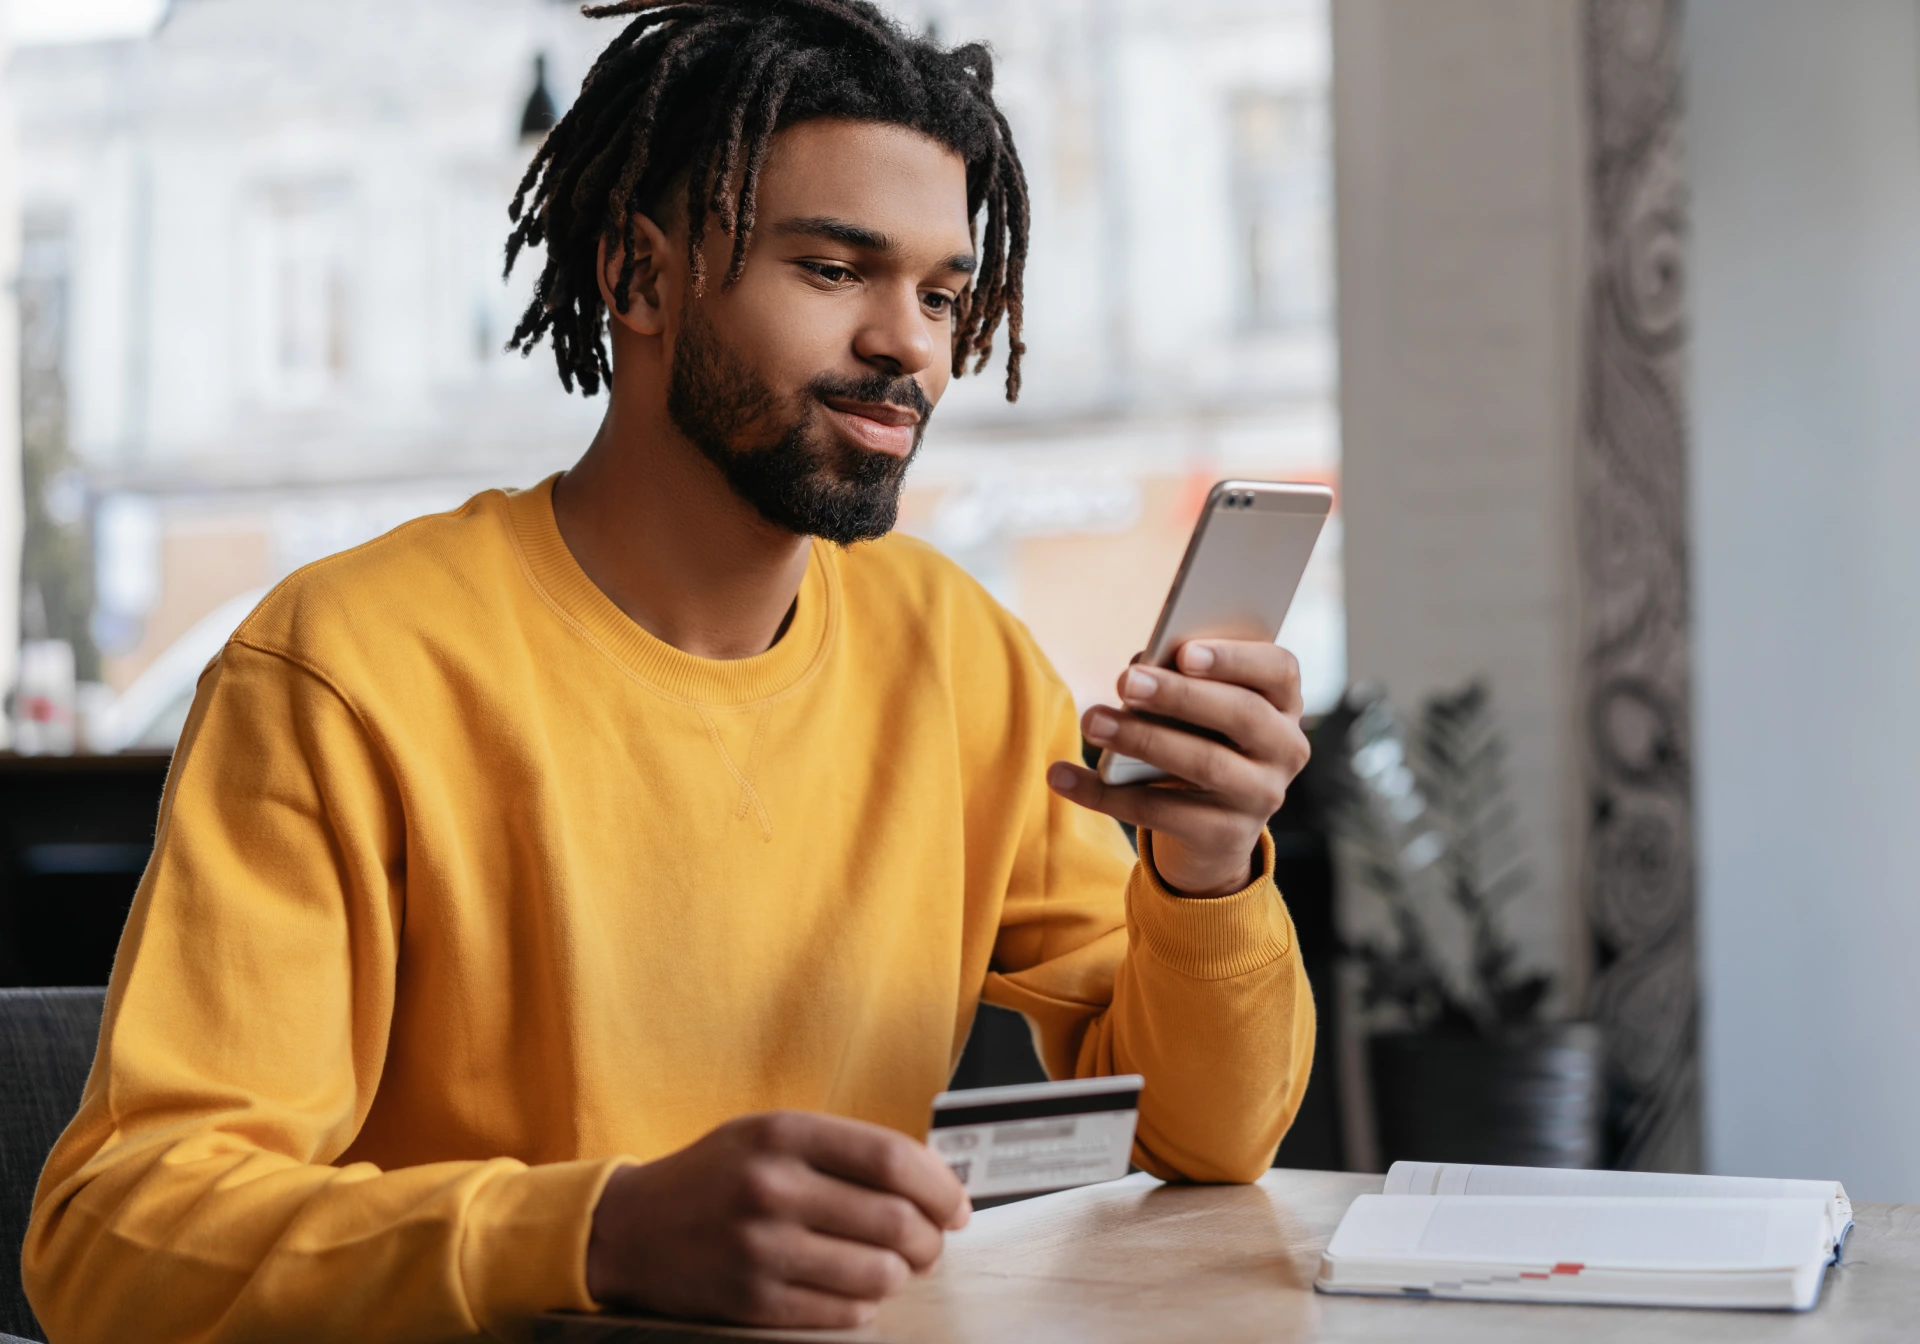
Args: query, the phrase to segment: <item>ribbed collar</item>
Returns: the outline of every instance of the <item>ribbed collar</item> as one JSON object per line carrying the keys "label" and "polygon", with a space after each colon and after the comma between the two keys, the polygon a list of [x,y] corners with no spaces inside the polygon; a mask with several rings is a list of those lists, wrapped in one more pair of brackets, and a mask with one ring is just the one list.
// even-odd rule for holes
{"label": "ribbed collar", "polygon": [[762,654],[738,660],[707,659],[688,654],[657,638],[621,611],[581,569],[557,528],[551,503],[555,475],[528,490],[507,493],[507,502],[514,538],[532,582],[558,614],[607,655],[647,685],[673,698],[714,705],[743,705],[777,696],[806,679],[824,659],[837,622],[840,597],[837,569],[830,547],[814,540],[791,626],[774,646]]}

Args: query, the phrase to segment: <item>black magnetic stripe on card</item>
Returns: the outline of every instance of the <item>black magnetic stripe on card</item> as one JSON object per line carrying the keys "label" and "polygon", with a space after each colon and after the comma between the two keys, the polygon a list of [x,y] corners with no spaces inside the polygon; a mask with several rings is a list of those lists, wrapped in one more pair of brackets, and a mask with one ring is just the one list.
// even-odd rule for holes
{"label": "black magnetic stripe on card", "polygon": [[1138,1090],[1112,1093],[1046,1098],[970,1106],[955,1106],[936,1109],[933,1113],[932,1128],[937,1129],[957,1126],[1094,1113],[1135,1110],[1138,1105]]}

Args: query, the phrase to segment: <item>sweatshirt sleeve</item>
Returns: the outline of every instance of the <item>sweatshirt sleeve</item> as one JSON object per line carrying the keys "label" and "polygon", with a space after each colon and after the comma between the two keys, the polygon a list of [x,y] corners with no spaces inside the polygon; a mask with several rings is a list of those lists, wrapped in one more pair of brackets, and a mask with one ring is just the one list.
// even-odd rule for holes
{"label": "sweatshirt sleeve", "polygon": [[286,657],[233,642],[204,676],[164,794],[156,846],[119,947],[94,1066],[78,1113],[50,1156],[37,1192],[23,1257],[23,1280],[35,1312],[57,1344],[268,1339],[440,1340],[511,1331],[514,1319],[549,1308],[591,1309],[583,1271],[592,1210],[615,1161],[530,1166],[508,1159],[445,1162],[386,1172],[365,1163],[335,1165],[366,1117],[385,1061],[405,903],[402,798],[374,735],[322,675]]}
{"label": "sweatshirt sleeve", "polygon": [[1042,761],[1027,760],[1015,795],[1028,800],[1020,855],[1014,866],[984,998],[1028,1016],[1050,1077],[1078,1077],[1139,1073],[1145,1078],[1133,1160],[1161,1179],[1251,1182],[1266,1170],[1305,1093],[1315,1036],[1314,1006],[1289,915],[1274,881],[1272,839],[1262,834],[1259,875],[1240,893],[1204,900],[1175,895],[1160,881],[1152,866],[1152,833],[1142,831],[1140,857],[1135,861],[1116,822],[1058,797],[1039,778],[1052,759],[1079,760],[1080,737],[1072,700],[1057,682]]}

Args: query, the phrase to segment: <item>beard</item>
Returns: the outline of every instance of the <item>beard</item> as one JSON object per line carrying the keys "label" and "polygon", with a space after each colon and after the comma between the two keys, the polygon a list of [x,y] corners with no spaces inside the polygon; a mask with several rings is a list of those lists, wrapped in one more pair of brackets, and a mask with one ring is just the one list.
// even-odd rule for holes
{"label": "beard", "polygon": [[[854,379],[821,374],[802,389],[797,410],[786,411],[770,388],[720,338],[694,305],[688,305],[670,369],[667,410],[675,426],[718,468],[734,492],[772,524],[799,535],[812,535],[843,546],[885,535],[895,527],[904,478],[918,450],[932,405],[913,378],[876,373]],[[847,443],[821,422],[826,397],[899,405],[919,412],[912,450],[902,458]]]}

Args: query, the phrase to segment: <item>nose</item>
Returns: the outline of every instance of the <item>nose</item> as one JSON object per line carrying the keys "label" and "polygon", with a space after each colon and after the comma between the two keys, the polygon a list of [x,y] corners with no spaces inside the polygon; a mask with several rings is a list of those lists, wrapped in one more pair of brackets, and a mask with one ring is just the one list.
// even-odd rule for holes
{"label": "nose", "polygon": [[916,285],[906,283],[875,288],[863,312],[861,324],[854,337],[854,352],[862,361],[894,376],[912,376],[927,368],[934,358],[934,344]]}

